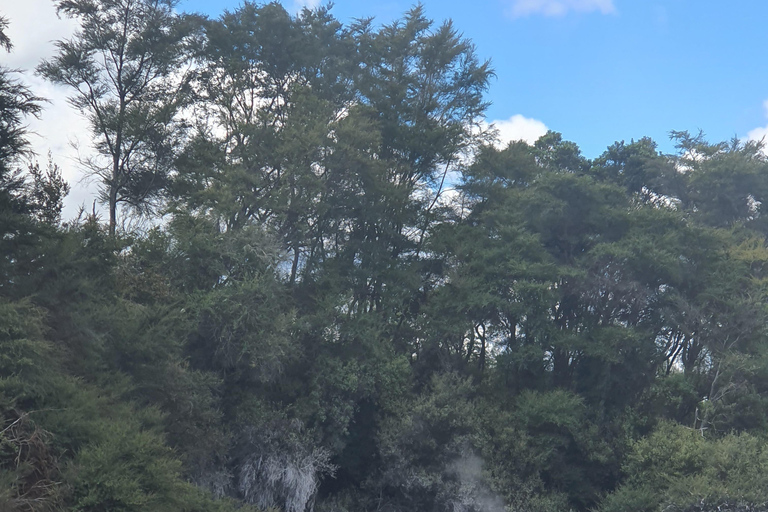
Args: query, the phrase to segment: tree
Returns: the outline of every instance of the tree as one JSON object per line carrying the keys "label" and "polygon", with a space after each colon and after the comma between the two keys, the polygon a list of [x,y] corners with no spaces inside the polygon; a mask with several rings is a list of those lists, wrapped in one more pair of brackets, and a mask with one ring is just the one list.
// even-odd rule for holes
{"label": "tree", "polygon": [[329,152],[334,125],[354,96],[354,87],[347,87],[353,67],[348,63],[354,49],[348,34],[326,9],[306,10],[294,18],[277,3],[258,6],[247,1],[243,6],[206,25],[205,63],[195,83],[199,99],[198,108],[207,114],[199,119],[196,136],[183,155],[184,173],[179,176],[176,189],[189,208],[215,211],[226,229],[238,229],[255,222],[266,225],[279,233],[292,257],[291,281],[295,283],[300,263],[306,263],[321,225],[317,220],[324,205],[319,197],[323,187],[323,155]]}
{"label": "tree", "polygon": [[[623,469],[627,477],[626,482],[615,491],[607,496],[598,510],[605,512],[632,510],[646,512],[666,510],[765,510],[765,490],[768,485],[768,452],[762,439],[754,435],[732,433],[717,439],[708,439],[695,430],[674,423],[662,422],[649,436],[635,443],[632,451],[626,458]],[[741,503],[743,507],[735,508],[734,503]]]}
{"label": "tree", "polygon": [[[20,158],[31,155],[30,145],[26,137],[27,130],[23,119],[28,116],[37,116],[40,112],[43,99],[34,95],[30,89],[14,77],[14,71],[0,65],[0,177],[3,183],[2,192],[11,192],[13,178],[12,174],[16,169]],[[12,44],[3,31],[7,26],[7,20],[0,16],[0,45],[8,51],[12,50]]]}
{"label": "tree", "polygon": [[188,90],[186,75],[182,67],[189,57],[190,27],[189,19],[174,13],[175,0],[60,0],[57,4],[58,12],[81,21],[81,30],[70,39],[57,41],[58,55],[38,66],[38,73],[54,83],[67,86],[74,91],[69,102],[90,120],[96,156],[83,160],[88,172],[99,180],[101,187],[100,198],[109,208],[109,233],[115,234],[119,205],[124,204],[141,213],[149,211],[162,191],[172,167],[176,122]]}
{"label": "tree", "polygon": [[[24,120],[30,116],[36,116],[40,113],[42,98],[38,97],[16,77],[13,70],[0,66],[0,255],[0,290],[5,291],[12,280],[12,275],[15,268],[32,258],[21,256],[22,252],[28,250],[34,241],[34,228],[31,215],[34,208],[32,200],[28,194],[26,181],[20,170],[22,160],[32,155]],[[3,31],[7,26],[6,20],[0,16],[0,45],[10,51],[12,44]]]}
{"label": "tree", "polygon": [[681,205],[693,213],[702,224],[718,227],[728,227],[741,224],[752,224],[764,231],[765,219],[761,218],[762,208],[768,198],[768,157],[765,153],[765,141],[741,141],[735,138],[727,142],[709,143],[701,132],[694,136],[686,132],[671,132],[679,153],[676,159],[677,167],[685,170],[685,184],[687,189]]}
{"label": "tree", "polygon": [[49,151],[47,164],[45,170],[41,169],[39,161],[29,165],[28,169],[31,180],[28,187],[28,193],[33,205],[35,217],[41,221],[53,225],[60,221],[64,197],[70,192],[69,184],[63,179],[60,167],[53,162],[52,156]]}
{"label": "tree", "polygon": [[606,149],[604,153],[594,161],[590,172],[598,178],[610,181],[626,188],[628,192],[635,194],[644,203],[672,204],[685,195],[684,184],[685,176],[676,170],[674,158],[663,154],[658,151],[656,142],[649,138],[645,137],[627,144],[623,141],[615,143]]}

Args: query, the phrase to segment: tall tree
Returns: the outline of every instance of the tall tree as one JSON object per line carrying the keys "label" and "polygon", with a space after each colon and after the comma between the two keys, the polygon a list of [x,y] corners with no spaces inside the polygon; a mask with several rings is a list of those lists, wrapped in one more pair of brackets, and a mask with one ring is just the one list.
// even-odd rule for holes
{"label": "tall tree", "polygon": [[101,187],[101,199],[109,208],[109,232],[114,235],[117,223],[119,205],[124,204],[139,212],[147,212],[162,191],[171,170],[173,155],[175,121],[185,98],[187,80],[183,66],[189,55],[190,25],[187,18],[175,14],[175,0],[62,0],[57,3],[58,12],[80,21],[81,29],[70,39],[57,41],[58,55],[38,66],[38,73],[54,83],[68,86],[73,92],[69,102],[89,119],[97,155],[83,161],[89,173],[99,180]]}
{"label": "tall tree", "polygon": [[294,18],[277,3],[260,6],[248,2],[206,26],[205,64],[196,83],[201,101],[198,106],[206,115],[200,116],[197,136],[184,155],[178,190],[190,208],[215,211],[227,229],[238,229],[255,222],[268,225],[280,234],[293,259],[292,274],[294,281],[303,255],[306,260],[319,230],[318,216],[323,207],[320,197],[325,176],[323,155],[328,153],[336,121],[343,116],[355,94],[349,62],[354,55],[353,41],[326,9],[306,10]]}

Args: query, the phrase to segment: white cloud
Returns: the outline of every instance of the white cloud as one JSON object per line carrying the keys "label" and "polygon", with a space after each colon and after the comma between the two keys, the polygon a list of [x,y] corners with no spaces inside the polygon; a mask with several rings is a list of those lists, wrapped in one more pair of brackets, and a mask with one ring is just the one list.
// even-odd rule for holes
{"label": "white cloud", "polygon": [[540,14],[546,16],[563,16],[569,12],[589,12],[598,11],[603,14],[608,14],[615,13],[616,9],[612,0],[513,0],[508,12],[509,16],[516,18],[524,17],[536,14]]}
{"label": "white cloud", "polygon": [[495,120],[490,123],[491,127],[495,127],[498,132],[498,139],[497,146],[501,148],[506,147],[511,141],[523,141],[531,145],[539,138],[547,133],[548,128],[542,121],[517,114],[505,120]]}
{"label": "white cloud", "polygon": [[768,126],[764,127],[759,127],[752,130],[748,132],[747,138],[750,140],[762,140],[764,137],[768,142]]}
{"label": "white cloud", "polygon": [[2,61],[11,67],[33,70],[41,58],[51,56],[55,50],[54,42],[59,39],[68,37],[77,29],[77,24],[73,20],[58,17],[53,4],[50,0],[27,0],[16,2],[7,2],[0,10],[0,14],[9,19],[9,26],[7,33],[14,46],[12,53],[3,56]]}
{"label": "white cloud", "polygon": [[[748,132],[747,137],[750,140],[755,140],[759,141],[765,138],[766,142],[768,142],[768,125],[764,127],[759,127],[752,130]],[[768,100],[765,100],[763,103],[764,110],[765,108],[766,117],[768,117]]]}
{"label": "white cloud", "polygon": [[48,151],[52,152],[53,160],[62,170],[63,177],[70,183],[71,191],[65,202],[63,217],[67,220],[75,215],[80,204],[90,206],[95,195],[94,189],[81,182],[82,173],[77,160],[77,151],[69,144],[79,139],[87,152],[90,139],[87,122],[69,106],[66,100],[68,91],[61,87],[55,86],[32,74],[42,58],[49,58],[55,54],[54,41],[72,36],[77,27],[76,21],[58,17],[51,0],[26,0],[6,3],[0,10],[0,14],[8,18],[9,26],[7,33],[14,47],[10,54],[0,54],[0,64],[23,71],[22,79],[36,95],[47,99],[40,119],[29,119],[30,141],[41,165],[45,165]]}

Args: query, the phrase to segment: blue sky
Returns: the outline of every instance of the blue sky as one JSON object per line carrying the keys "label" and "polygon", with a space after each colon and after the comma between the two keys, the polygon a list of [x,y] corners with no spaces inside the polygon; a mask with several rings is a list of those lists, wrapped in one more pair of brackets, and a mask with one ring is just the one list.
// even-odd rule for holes
{"label": "blue sky", "polygon": [[[753,0],[727,2],[718,0],[422,0],[427,16],[438,22],[451,18],[458,30],[475,43],[479,57],[491,59],[497,75],[487,96],[492,103],[486,116],[499,127],[503,138],[533,140],[549,128],[578,143],[586,157],[595,158],[615,141],[651,136],[665,153],[675,151],[668,137],[669,130],[704,131],[710,141],[749,137],[760,138],[767,134],[768,67],[765,63],[768,46],[768,2]],[[65,217],[71,217],[82,203],[90,209],[94,196],[94,185],[82,180],[83,172],[77,157],[90,154],[88,124],[67,105],[68,92],[28,73],[23,77],[38,95],[50,99],[40,121],[30,120],[34,147],[43,160],[49,150],[73,188],[65,203]],[[69,37],[77,26],[70,20],[57,18],[51,0],[0,0],[0,13],[10,18],[9,35],[16,45],[13,54],[0,54],[0,64],[29,71],[54,53],[53,40]],[[380,24],[396,20],[415,3],[409,0],[385,0],[378,2],[336,0],[332,13],[343,22],[372,15]],[[179,9],[204,13],[212,17],[236,8],[241,0],[183,0]],[[283,0],[283,5],[292,12],[319,0]]]}
{"label": "blue sky", "polygon": [[[462,33],[476,44],[479,56],[491,59],[497,75],[489,92],[491,120],[505,120],[516,114],[535,119],[579,144],[586,156],[595,157],[614,141],[650,136],[666,151],[674,151],[667,134],[671,130],[703,130],[711,141],[747,136],[754,129],[768,125],[764,103],[768,96],[768,68],[764,63],[768,46],[768,1],[667,0],[663,1],[621,0],[423,0],[427,16],[438,21],[450,18]],[[342,23],[358,17],[372,16],[383,24],[400,17],[414,2],[397,0],[377,2],[336,0],[332,12]],[[180,8],[215,16],[240,4],[234,0],[186,0]],[[294,0],[287,0],[282,5],[294,12],[299,4]]]}

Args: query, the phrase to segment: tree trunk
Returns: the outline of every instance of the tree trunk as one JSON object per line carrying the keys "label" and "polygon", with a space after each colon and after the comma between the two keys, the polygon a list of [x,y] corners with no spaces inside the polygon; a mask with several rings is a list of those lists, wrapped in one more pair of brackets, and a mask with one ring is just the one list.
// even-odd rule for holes
{"label": "tree trunk", "polygon": [[117,199],[117,191],[114,187],[110,192],[109,203],[109,235],[114,236],[116,232],[116,221]]}

